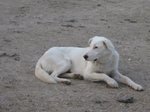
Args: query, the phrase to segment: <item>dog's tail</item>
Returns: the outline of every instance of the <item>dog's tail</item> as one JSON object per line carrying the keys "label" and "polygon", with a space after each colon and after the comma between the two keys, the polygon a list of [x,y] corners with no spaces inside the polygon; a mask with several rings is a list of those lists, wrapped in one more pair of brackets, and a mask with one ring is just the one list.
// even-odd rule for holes
{"label": "dog's tail", "polygon": [[50,76],[52,75],[50,75],[44,70],[43,69],[40,63],[41,62],[37,62],[35,70],[35,75],[36,77],[44,82],[49,83],[58,83],[54,80],[55,79]]}

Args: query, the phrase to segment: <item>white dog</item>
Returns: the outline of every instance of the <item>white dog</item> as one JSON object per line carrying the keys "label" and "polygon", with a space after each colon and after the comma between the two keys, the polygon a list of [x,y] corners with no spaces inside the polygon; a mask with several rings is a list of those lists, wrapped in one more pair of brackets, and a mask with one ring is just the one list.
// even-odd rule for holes
{"label": "white dog", "polygon": [[71,83],[69,79],[61,78],[64,77],[73,78],[82,76],[85,80],[98,81],[105,81],[109,86],[114,87],[118,87],[118,83],[116,81],[126,84],[132,87],[133,89],[138,90],[143,90],[143,88],[141,85],[137,84],[131,80],[131,79],[126,76],[122,75],[118,70],[119,55],[115,49],[111,41],[104,37],[95,36],[89,40],[90,47],[85,48],[71,47],[54,47],[49,49],[38,61],[35,70],[35,76],[41,80],[48,83],[55,83],[59,82],[69,84]]}

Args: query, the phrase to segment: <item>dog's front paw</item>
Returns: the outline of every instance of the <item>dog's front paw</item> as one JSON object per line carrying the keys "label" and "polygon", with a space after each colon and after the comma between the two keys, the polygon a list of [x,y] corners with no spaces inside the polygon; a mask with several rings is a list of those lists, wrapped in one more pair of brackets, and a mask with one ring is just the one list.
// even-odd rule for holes
{"label": "dog's front paw", "polygon": [[133,90],[134,89],[138,91],[143,91],[145,89],[140,85],[137,84],[133,86]]}
{"label": "dog's front paw", "polygon": [[108,85],[111,87],[118,88],[119,87],[118,83],[114,80],[112,80],[108,82]]}

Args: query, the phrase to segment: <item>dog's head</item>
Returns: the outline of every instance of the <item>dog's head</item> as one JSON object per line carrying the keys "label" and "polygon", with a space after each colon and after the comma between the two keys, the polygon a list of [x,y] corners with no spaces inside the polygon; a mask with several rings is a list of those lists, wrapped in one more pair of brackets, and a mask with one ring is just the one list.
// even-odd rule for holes
{"label": "dog's head", "polygon": [[90,39],[89,38],[89,43],[90,47],[89,51],[83,56],[85,60],[90,61],[95,61],[99,60],[102,56],[108,55],[108,53],[110,53],[114,48],[113,43],[112,45],[111,41],[104,37],[94,36],[96,37],[94,37]]}

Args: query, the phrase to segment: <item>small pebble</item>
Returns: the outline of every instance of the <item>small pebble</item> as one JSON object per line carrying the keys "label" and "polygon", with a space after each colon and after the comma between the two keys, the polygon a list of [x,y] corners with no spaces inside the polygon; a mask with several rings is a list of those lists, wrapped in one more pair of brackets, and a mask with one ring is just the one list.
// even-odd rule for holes
{"label": "small pebble", "polygon": [[122,96],[118,97],[117,101],[123,103],[134,103],[135,100],[134,97],[130,96]]}
{"label": "small pebble", "polygon": [[128,58],[128,61],[131,61],[131,58]]}

